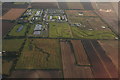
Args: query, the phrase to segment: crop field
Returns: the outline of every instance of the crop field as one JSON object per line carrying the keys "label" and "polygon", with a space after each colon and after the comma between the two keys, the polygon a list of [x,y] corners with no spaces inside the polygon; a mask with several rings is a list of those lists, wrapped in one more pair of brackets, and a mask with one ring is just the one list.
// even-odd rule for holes
{"label": "crop field", "polygon": [[10,22],[2,21],[2,34],[3,38],[13,27],[14,25],[14,23]]}
{"label": "crop field", "polygon": [[58,38],[63,38],[61,37],[66,38],[71,38],[72,36],[72,34],[69,24],[65,23],[56,23],[53,22],[49,23],[49,29],[50,27],[49,32],[49,37]]}
{"label": "crop field", "polygon": [[13,9],[14,8],[10,9],[7,13],[3,15],[2,19],[5,20],[15,20],[19,18],[25,11],[27,9],[21,9],[15,8]]}
{"label": "crop field", "polygon": [[36,34],[38,35],[34,34],[34,30],[35,26],[37,23],[36,24],[32,24],[29,29],[29,31],[27,35],[27,36],[36,37],[48,37],[48,26],[44,24],[40,23],[37,24],[42,24],[42,29],[44,29],[40,31],[40,34]]}
{"label": "crop field", "polygon": [[3,51],[5,51],[9,52],[10,51],[15,52],[19,51],[20,47],[21,49],[22,44],[24,41],[24,39],[3,39],[3,43],[2,41],[3,45],[2,43],[3,47]]}
{"label": "crop field", "polygon": [[28,39],[25,45],[21,55],[17,63],[16,68],[17,69],[61,69],[61,61],[60,52],[59,48],[60,48],[59,42],[58,40],[44,39]]}
{"label": "crop field", "polygon": [[75,38],[88,39],[115,39],[116,35],[112,32],[108,31],[95,31],[83,30],[79,29],[81,28],[75,27],[71,27],[73,36]]}
{"label": "crop field", "polygon": [[11,36],[25,36],[26,31],[28,26],[28,24],[18,24],[14,26],[14,27],[8,35]]}

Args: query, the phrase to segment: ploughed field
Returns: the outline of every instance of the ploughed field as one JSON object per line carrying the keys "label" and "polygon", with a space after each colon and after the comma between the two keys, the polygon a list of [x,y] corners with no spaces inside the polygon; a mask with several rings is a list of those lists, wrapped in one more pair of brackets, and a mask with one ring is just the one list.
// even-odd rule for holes
{"label": "ploughed field", "polygon": [[25,11],[27,9],[23,9],[13,8],[11,9],[7,12],[7,13],[2,16],[2,19],[5,20],[15,20],[19,18]]}
{"label": "ploughed field", "polygon": [[14,23],[6,21],[2,21],[2,34],[3,38],[6,34],[7,36],[7,34],[13,27],[15,23],[13,22]]}

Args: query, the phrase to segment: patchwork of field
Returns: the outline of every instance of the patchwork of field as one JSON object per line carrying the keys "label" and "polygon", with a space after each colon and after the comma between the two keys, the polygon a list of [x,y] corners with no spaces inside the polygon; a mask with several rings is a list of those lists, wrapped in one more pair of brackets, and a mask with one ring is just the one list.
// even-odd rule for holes
{"label": "patchwork of field", "polygon": [[13,9],[14,8],[10,9],[7,13],[2,16],[2,19],[5,20],[15,20],[19,18],[26,10],[27,9],[19,9],[15,8]]}
{"label": "patchwork of field", "polygon": [[61,69],[61,61],[60,52],[59,47],[60,49],[59,42],[58,40],[44,39],[28,39],[25,45],[21,55],[17,63],[16,68],[17,69]]}
{"label": "patchwork of field", "polygon": [[69,24],[65,23],[58,23],[52,22],[50,23],[49,24],[49,37],[59,38],[63,38],[61,37],[66,38],[71,38],[72,36],[72,34]]}
{"label": "patchwork of field", "polygon": [[[67,2],[67,3],[62,2],[56,3],[58,2],[54,2],[28,3],[30,4],[28,9],[27,10],[28,5],[29,4],[25,2],[21,3],[16,2],[14,3],[4,3],[3,6],[4,7],[3,12],[3,29],[3,33],[2,52],[3,50],[2,57],[3,77],[12,78],[118,78],[118,43],[117,39],[118,39],[117,35],[113,32],[112,31],[110,26],[101,18],[100,19],[100,15],[104,15],[101,12],[99,16],[92,7],[90,3]],[[108,5],[101,6],[103,5],[102,3],[98,5],[103,7],[101,8],[108,7]],[[101,39],[99,40],[94,40],[96,39]],[[66,10],[61,10],[61,9],[65,9]],[[10,6],[8,9],[8,5]],[[17,8],[14,7],[16,6]],[[108,40],[103,40],[106,39]]]}
{"label": "patchwork of field", "polygon": [[12,29],[8,35],[11,36],[25,36],[27,30],[28,24],[16,24],[13,29]]}
{"label": "patchwork of field", "polygon": [[14,52],[18,52],[22,45],[24,41],[24,39],[5,39],[1,40],[4,41],[2,43],[3,47],[2,45],[3,51],[5,51],[10,52],[8,51]]}
{"label": "patchwork of field", "polygon": [[[78,40],[74,40],[70,41],[66,40],[67,41],[63,40],[60,42],[61,46],[61,52],[62,56],[63,66],[64,77],[67,78],[92,78],[90,77],[99,78],[116,78],[118,77],[118,73],[116,68],[112,61],[108,56],[104,50],[98,42],[99,41],[93,40],[81,40],[83,41]],[[76,48],[76,44],[78,45]],[[86,50],[85,51],[85,52],[82,51]],[[77,60],[77,64],[76,62]],[[76,72],[77,70],[77,74]],[[81,48],[82,47],[84,48]],[[79,56],[80,55],[82,56]]]}

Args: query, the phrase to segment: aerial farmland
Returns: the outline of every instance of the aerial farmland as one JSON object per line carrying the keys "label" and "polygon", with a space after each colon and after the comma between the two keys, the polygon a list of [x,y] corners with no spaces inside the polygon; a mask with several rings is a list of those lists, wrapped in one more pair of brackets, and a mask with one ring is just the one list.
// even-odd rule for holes
{"label": "aerial farmland", "polygon": [[[85,3],[60,3],[54,2],[44,3],[29,3],[29,5],[28,6],[26,2],[20,3],[15,2],[13,3],[3,3],[4,5],[2,19],[3,34],[2,37],[2,56],[3,78],[62,78],[114,78],[118,78],[118,50],[118,41],[119,37],[118,36],[111,28],[108,23],[101,18],[94,10],[95,9],[89,9],[85,7]],[[5,6],[10,5],[12,6],[9,8]],[[19,7],[22,6],[24,7]]]}

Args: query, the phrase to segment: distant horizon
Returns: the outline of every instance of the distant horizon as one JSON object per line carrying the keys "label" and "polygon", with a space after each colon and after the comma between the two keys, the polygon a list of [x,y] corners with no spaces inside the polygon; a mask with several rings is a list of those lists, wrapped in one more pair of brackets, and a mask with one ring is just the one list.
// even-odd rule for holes
{"label": "distant horizon", "polygon": [[119,2],[120,0],[43,0],[45,1],[41,0],[0,0],[2,2]]}

